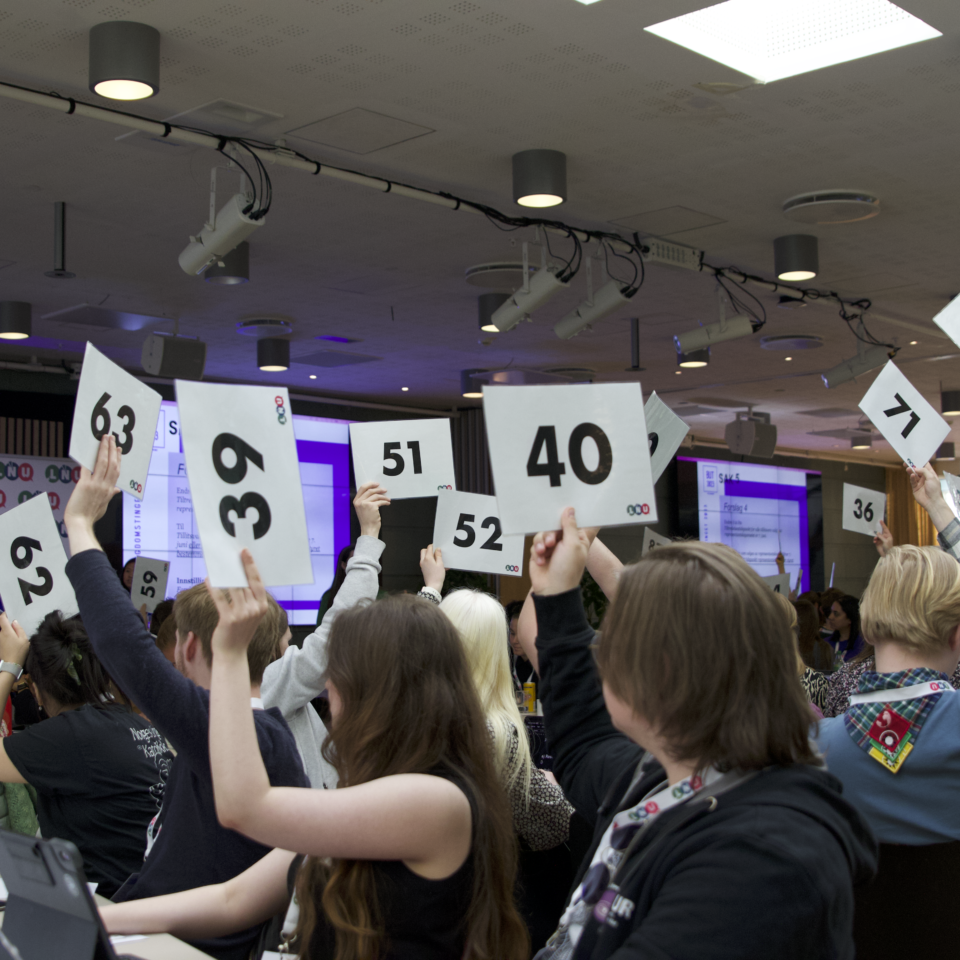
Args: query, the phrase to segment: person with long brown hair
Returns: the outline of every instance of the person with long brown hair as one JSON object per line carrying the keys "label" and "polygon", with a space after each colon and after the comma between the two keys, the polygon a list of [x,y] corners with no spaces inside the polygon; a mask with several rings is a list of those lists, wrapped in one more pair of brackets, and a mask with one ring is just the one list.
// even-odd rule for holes
{"label": "person with long brown hair", "polygon": [[[110,932],[170,932],[186,937],[209,935],[263,921],[286,909],[289,875],[300,909],[295,946],[305,960],[517,960],[529,955],[526,931],[513,902],[516,850],[507,800],[493,765],[484,718],[457,631],[441,611],[413,597],[398,596],[341,612],[330,633],[327,681],[333,732],[323,748],[340,777],[338,790],[274,789],[268,783],[252,732],[245,648],[265,609],[265,591],[249,552],[242,552],[250,588],[212,592],[221,618],[213,638],[210,741],[219,822],[278,849],[231,882],[182,894],[105,908],[102,915]],[[298,864],[289,849],[307,855]]]}
{"label": "person with long brown hair", "polygon": [[685,542],[663,546],[622,572],[598,642],[586,619],[579,587],[590,546],[591,531],[578,529],[572,508],[565,510],[561,530],[538,534],[532,547],[530,571],[536,613],[545,720],[558,781],[580,814],[593,820],[594,840],[558,929],[538,960],[637,960],[655,957],[695,957],[699,960],[852,960],[853,885],[873,875],[876,844],[862,816],[842,798],[840,783],[826,771],[808,739],[810,715],[797,675],[797,650],[789,624],[774,595],[736,552],[721,544]]}

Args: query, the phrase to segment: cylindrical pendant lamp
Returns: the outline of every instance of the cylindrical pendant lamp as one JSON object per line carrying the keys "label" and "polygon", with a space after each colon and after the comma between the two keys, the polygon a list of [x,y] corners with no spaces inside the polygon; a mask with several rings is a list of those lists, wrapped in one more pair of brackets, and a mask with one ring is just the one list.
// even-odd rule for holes
{"label": "cylindrical pendant lamp", "polygon": [[498,292],[489,292],[478,296],[478,319],[479,329],[484,332],[498,332],[498,327],[492,321],[492,316],[499,307],[509,299],[509,294]]}
{"label": "cylindrical pendant lamp", "polygon": [[774,241],[775,272],[778,279],[790,282],[809,280],[815,277],[819,271],[818,248],[817,236],[798,234],[778,237]]}
{"label": "cylindrical pendant lamp", "polygon": [[257,364],[260,370],[271,372],[286,371],[290,365],[290,340],[279,338],[264,338],[257,341]]}
{"label": "cylindrical pendant lamp", "polygon": [[536,149],[523,151],[513,155],[513,200],[520,205],[537,208],[552,207],[563,203],[567,197],[566,166],[566,155],[559,151],[544,149]]}
{"label": "cylindrical pendant lamp", "polygon": [[105,98],[128,101],[152,97],[159,91],[160,33],[150,25],[129,21],[109,21],[92,26],[89,35],[89,63],[88,84],[91,91]]}
{"label": "cylindrical pendant lamp", "polygon": [[0,301],[0,339],[15,340],[24,339],[30,337],[32,332],[32,308],[30,303],[17,301]]}

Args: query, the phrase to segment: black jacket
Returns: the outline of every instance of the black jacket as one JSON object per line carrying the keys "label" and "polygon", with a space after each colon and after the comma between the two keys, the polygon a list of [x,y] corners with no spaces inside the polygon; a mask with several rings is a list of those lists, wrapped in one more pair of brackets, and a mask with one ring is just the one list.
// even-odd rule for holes
{"label": "black jacket", "polygon": [[[841,782],[821,769],[798,764],[766,769],[717,798],[702,796],[664,812],[654,821],[616,874],[620,891],[603,923],[591,917],[574,953],[577,960],[853,960],[853,886],[870,878],[876,869],[877,844],[861,815],[841,797]],[[594,635],[585,618],[578,589],[558,596],[535,597],[542,699],[547,737],[554,759],[554,773],[576,810],[595,826],[593,843],[579,875],[578,884],[612,816],[666,780],[662,767],[648,757],[639,781],[630,787],[644,751],[612,726],[589,645]]]}

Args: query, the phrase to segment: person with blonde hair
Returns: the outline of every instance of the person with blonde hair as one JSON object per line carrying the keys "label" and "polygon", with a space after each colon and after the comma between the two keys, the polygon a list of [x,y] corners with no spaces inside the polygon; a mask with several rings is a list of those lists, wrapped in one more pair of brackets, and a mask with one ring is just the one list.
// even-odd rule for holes
{"label": "person with blonde hair", "polygon": [[960,782],[960,700],[950,682],[960,660],[960,563],[936,547],[892,547],[876,566],[860,605],[863,633],[875,650],[875,668],[862,674],[857,691],[844,715],[821,722],[817,740],[831,771],[843,781],[845,794],[861,810],[882,843],[921,845],[960,840],[960,818],[956,812]]}
{"label": "person with blonde hair", "polygon": [[853,960],[853,885],[874,874],[876,845],[863,818],[841,795],[841,784],[824,769],[809,740],[810,712],[797,677],[797,648],[778,600],[740,556],[724,545],[694,542],[666,544],[623,571],[604,621],[601,642],[586,621],[579,586],[590,547],[590,531],[578,529],[572,508],[563,512],[562,529],[536,535],[530,562],[546,723],[558,780],[580,814],[593,820],[593,841],[561,923],[538,960],[647,960],[654,957],[695,957],[699,960]]}

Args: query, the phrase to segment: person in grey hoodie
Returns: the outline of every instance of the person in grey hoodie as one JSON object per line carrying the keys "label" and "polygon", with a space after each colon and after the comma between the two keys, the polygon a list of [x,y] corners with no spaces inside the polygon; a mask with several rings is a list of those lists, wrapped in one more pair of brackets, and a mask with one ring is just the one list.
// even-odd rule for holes
{"label": "person in grey hoodie", "polygon": [[375,601],[379,588],[380,558],[385,545],[378,537],[381,523],[379,509],[391,502],[377,482],[368,482],[359,488],[354,503],[361,531],[347,569],[346,579],[318,629],[304,640],[302,647],[289,646],[283,656],[269,665],[265,670],[261,687],[261,698],[266,709],[277,706],[292,731],[308,778],[314,789],[335,789],[338,781],[334,767],[323,758],[321,749],[328,732],[311,702],[325,689],[327,674],[327,645],[332,624],[341,611],[351,608],[363,600]]}

